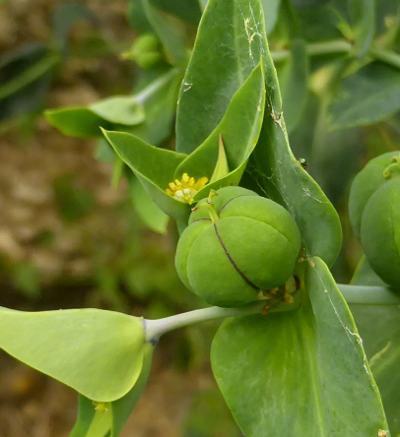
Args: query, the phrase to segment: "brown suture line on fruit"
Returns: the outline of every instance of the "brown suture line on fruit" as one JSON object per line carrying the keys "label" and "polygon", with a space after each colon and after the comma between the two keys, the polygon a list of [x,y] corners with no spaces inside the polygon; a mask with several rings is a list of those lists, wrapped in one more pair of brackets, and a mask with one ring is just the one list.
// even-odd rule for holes
{"label": "brown suture line on fruit", "polygon": [[214,228],[219,242],[230,262],[234,268],[246,283],[256,290],[259,290],[259,287],[258,287],[249,280],[239,268],[229,253],[220,235],[216,224],[214,222]]}
{"label": "brown suture line on fruit", "polygon": [[220,215],[222,211],[229,203],[238,198],[243,197],[254,197],[256,196],[251,196],[247,194],[244,194],[240,195],[230,199],[226,202],[223,205],[219,210],[218,215]]}

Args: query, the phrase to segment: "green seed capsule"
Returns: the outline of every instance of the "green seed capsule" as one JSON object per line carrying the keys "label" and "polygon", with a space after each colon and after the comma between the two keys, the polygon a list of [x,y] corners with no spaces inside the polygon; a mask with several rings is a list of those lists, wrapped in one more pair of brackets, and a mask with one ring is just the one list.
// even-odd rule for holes
{"label": "green seed capsule", "polygon": [[396,151],[383,154],[373,159],[358,173],[353,182],[351,187],[349,201],[349,212],[351,224],[356,235],[360,237],[360,230],[363,211],[368,201],[375,192],[384,184],[393,177],[400,174],[400,152]]}
{"label": "green seed capsule", "polygon": [[369,199],[363,211],[361,223],[361,242],[367,258],[372,267],[384,281],[400,290],[400,177],[394,177],[382,185]]}
{"label": "green seed capsule", "polygon": [[293,272],[300,248],[300,233],[293,219],[285,208],[269,199],[264,198],[251,191],[238,187],[228,187],[218,190],[212,200],[201,200],[189,218],[189,225],[182,234],[178,243],[175,261],[178,274],[187,287],[210,304],[222,306],[238,306],[254,301],[261,290],[267,290],[283,285]]}

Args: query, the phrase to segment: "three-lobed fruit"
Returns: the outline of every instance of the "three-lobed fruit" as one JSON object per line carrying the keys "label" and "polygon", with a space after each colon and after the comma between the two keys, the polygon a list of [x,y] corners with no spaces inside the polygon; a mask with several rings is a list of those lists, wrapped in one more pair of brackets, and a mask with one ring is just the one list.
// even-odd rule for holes
{"label": "three-lobed fruit", "polygon": [[268,290],[283,285],[293,272],[300,248],[300,233],[293,219],[286,209],[269,199],[262,197],[251,191],[240,187],[226,187],[217,191],[211,200],[205,199],[199,202],[190,217],[188,226],[182,234],[178,243],[175,260],[178,275],[186,286],[210,304],[221,306],[239,306],[256,300],[260,290]]}
{"label": "three-lobed fruit", "polygon": [[395,177],[380,187],[369,199],[362,216],[360,235],[363,248],[366,256],[371,266],[382,279],[389,284],[400,290],[400,177]]}
{"label": "three-lobed fruit", "polygon": [[[392,177],[390,169],[397,159],[400,163],[400,152],[389,152],[381,155],[369,161],[367,165],[360,171],[354,179],[351,186],[349,200],[349,214],[351,223],[354,231],[357,236],[360,236],[361,221],[364,209],[372,195]],[[392,176],[397,176],[395,171]]]}
{"label": "three-lobed fruit", "polygon": [[368,163],[365,167],[356,177],[353,182],[350,193],[349,206],[350,218],[354,231],[359,237],[366,256],[370,265],[383,280],[396,288],[400,289],[400,152],[390,152],[379,156]]}

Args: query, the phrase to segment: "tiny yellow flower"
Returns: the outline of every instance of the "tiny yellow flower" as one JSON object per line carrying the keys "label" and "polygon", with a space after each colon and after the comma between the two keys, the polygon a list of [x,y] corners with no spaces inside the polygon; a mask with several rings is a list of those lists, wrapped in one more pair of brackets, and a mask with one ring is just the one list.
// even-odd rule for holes
{"label": "tiny yellow flower", "polygon": [[181,180],[176,179],[168,184],[168,188],[165,190],[167,194],[179,201],[185,203],[192,204],[194,200],[196,193],[200,190],[206,185],[208,181],[208,177],[200,177],[197,181],[192,177],[190,177],[187,173],[183,173]]}
{"label": "tiny yellow flower", "polygon": [[95,410],[100,412],[103,413],[107,412],[109,409],[109,405],[108,403],[100,402],[93,401],[94,408]]}

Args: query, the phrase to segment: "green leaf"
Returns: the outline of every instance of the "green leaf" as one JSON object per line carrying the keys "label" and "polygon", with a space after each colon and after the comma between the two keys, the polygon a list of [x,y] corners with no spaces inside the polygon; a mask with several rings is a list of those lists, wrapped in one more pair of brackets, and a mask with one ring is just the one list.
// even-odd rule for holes
{"label": "green leaf", "polygon": [[281,0],[262,0],[263,10],[264,10],[265,22],[266,30],[267,34],[271,33],[274,28],[278,18],[280,5],[281,4]]}
{"label": "green leaf", "polygon": [[128,0],[127,15],[127,19],[130,25],[135,32],[139,34],[150,32],[153,30],[146,16],[143,5],[142,1],[134,0]]}
{"label": "green leaf", "polygon": [[[169,69],[158,74],[154,78],[152,72],[142,72],[142,76],[141,81],[146,82],[145,85],[135,90],[135,95],[137,102],[143,105],[145,112],[145,118],[144,122],[129,129],[130,133],[134,134],[150,144],[159,145],[171,135],[173,123],[175,116],[176,104],[179,86],[182,79],[181,75],[178,69]],[[151,78],[149,81],[145,80],[149,77]]]}
{"label": "green leaf", "polygon": [[342,243],[342,232],[338,214],[321,189],[295,158],[290,148],[282,111],[282,103],[276,71],[269,50],[265,32],[262,25],[257,24],[262,33],[267,99],[263,125],[257,146],[249,161],[246,171],[246,183],[255,190],[286,206],[295,219],[303,238],[303,243],[307,252],[312,255],[319,256],[330,265],[335,261]]}
{"label": "green leaf", "polygon": [[[383,305],[352,304],[351,308],[359,330],[369,361],[370,366],[380,390],[391,433],[394,437],[400,435],[400,393],[399,389],[400,383],[400,295],[397,304]],[[383,285],[382,281],[371,268],[363,256],[352,279],[351,283],[355,285]]]}
{"label": "green leaf", "polygon": [[379,63],[374,63],[358,71],[354,74],[345,78],[342,82],[330,107],[330,115],[332,128],[337,129],[342,129],[357,126],[370,125],[388,118],[400,110],[400,72],[395,69]]}
{"label": "green leaf", "polygon": [[69,32],[75,23],[81,20],[91,21],[93,23],[97,22],[94,14],[85,3],[72,1],[73,2],[60,3],[55,9],[52,18],[52,27],[53,35],[57,42],[62,45],[66,45]]}
{"label": "green leaf", "polygon": [[220,393],[217,388],[213,388],[195,394],[195,398],[191,400],[191,404],[188,415],[185,419],[182,426],[182,437],[238,437],[242,436],[233,419]]}
{"label": "green leaf", "polygon": [[233,96],[260,61],[263,51],[263,38],[261,30],[264,22],[264,15],[259,3],[246,0],[227,0],[223,2],[216,0],[209,0],[200,23],[196,40],[188,67],[181,87],[178,106],[176,131],[177,141],[176,149],[180,152],[190,153],[198,147],[211,133],[221,120]]}
{"label": "green leaf", "polygon": [[282,93],[283,107],[283,111],[288,132],[291,132],[298,124],[303,114],[306,104],[308,93],[308,75],[309,65],[305,42],[303,40],[295,39],[291,41],[290,56],[279,72],[279,80]]}
{"label": "green leaf", "polygon": [[153,346],[149,343],[145,343],[144,350],[143,365],[140,376],[132,389],[124,396],[120,399],[116,401],[102,405],[96,411],[96,403],[85,397],[79,394],[78,414],[76,423],[69,437],[104,437],[108,432],[111,437],[118,437],[131,413],[140,397],[147,383],[151,368],[153,351]]}
{"label": "green leaf", "polygon": [[123,132],[103,131],[104,136],[120,158],[128,165],[141,182],[150,196],[159,207],[167,214],[171,216],[178,221],[182,221],[186,219],[190,210],[189,205],[181,202],[168,195],[165,191],[169,183],[174,180],[174,173],[176,168],[186,155],[177,153],[172,151],[155,147],[146,143],[136,136]]}
{"label": "green leaf", "polygon": [[[219,150],[219,136],[222,137],[230,172],[222,178],[205,186],[195,197],[196,201],[206,197],[211,189],[217,189],[229,185],[237,185],[243,173],[246,163],[256,144],[261,127],[265,102],[265,90],[263,72],[260,64],[254,70],[241,87],[234,95],[222,120],[207,139],[176,168],[175,177],[180,178],[184,172],[196,178],[206,177],[211,181],[217,163]],[[243,113],[243,108],[246,108],[246,117]]]}
{"label": "green leaf", "polygon": [[265,435],[269,437],[287,436],[332,437],[340,435],[350,435],[354,437],[376,437],[379,430],[388,430],[378,390],[371,374],[353,318],[326,265],[318,258],[314,258],[306,268],[305,287],[308,296],[298,311],[285,313],[242,317],[225,321],[218,330],[212,345],[211,356],[213,372],[224,397],[243,432],[248,437],[259,437]]}
{"label": "green leaf", "polygon": [[263,32],[265,76],[266,80],[267,105],[262,129],[257,146],[249,161],[247,168],[247,181],[254,189],[286,206],[293,216],[301,232],[305,249],[309,254],[321,257],[328,265],[332,265],[340,250],[342,239],[341,225],[338,214],[318,185],[295,158],[290,148],[282,111],[282,104],[276,72],[268,47],[266,36]]}
{"label": "green leaf", "polygon": [[166,11],[184,20],[194,24],[197,24],[200,19],[201,15],[201,11],[200,6],[198,0],[153,0],[151,1],[161,9]]}
{"label": "green leaf", "polygon": [[79,394],[78,407],[78,414],[77,421],[73,429],[69,435],[69,437],[105,437],[109,431],[111,426],[111,413],[109,410],[105,411],[96,411],[93,401]]}
{"label": "green leaf", "polygon": [[48,53],[36,62],[27,68],[17,76],[12,78],[4,84],[0,85],[0,101],[8,97],[17,92],[36,81],[53,69],[60,60],[59,55],[52,53]]}
{"label": "green leaf", "polygon": [[147,0],[141,0],[148,20],[152,26],[154,31],[158,36],[163,45],[167,58],[172,65],[185,66],[187,57],[185,43],[185,29],[183,23],[175,17],[161,10],[154,5],[154,2]]}
{"label": "green leaf", "polygon": [[124,397],[112,403],[111,402],[112,418],[112,428],[111,437],[118,437],[120,434],[126,421],[129,417],[132,411],[136,405],[146,385],[151,371],[152,359],[154,349],[153,344],[147,343],[144,347],[144,352],[143,365],[140,376],[131,391],[127,393]]}
{"label": "green leaf", "polygon": [[45,115],[50,124],[59,129],[63,134],[76,137],[95,137],[101,135],[100,126],[104,128],[112,128],[114,124],[128,126],[132,126],[143,122],[145,118],[145,114],[142,106],[137,103],[134,96],[115,96],[94,103],[86,107],[79,107],[65,108],[45,111]]}
{"label": "green leaf", "polygon": [[360,57],[365,56],[369,49],[373,40],[375,32],[375,0],[350,0],[349,4],[350,14],[352,18],[355,43],[355,53]]}
{"label": "green leaf", "polygon": [[216,164],[213,172],[210,179],[210,183],[212,183],[220,179],[221,179],[229,173],[229,170],[228,163],[225,150],[224,145],[221,134],[219,135],[218,144],[218,155]]}
{"label": "green leaf", "polygon": [[78,309],[40,312],[0,311],[0,347],[15,358],[71,387],[88,398],[101,402],[109,402],[120,398],[128,392],[136,382],[142,369],[144,337],[142,319],[119,313],[95,309]]}
{"label": "green leaf", "polygon": [[136,213],[144,223],[147,226],[152,230],[159,233],[164,234],[166,233],[169,220],[169,217],[156,205],[137,178],[133,177],[130,180],[130,186],[133,204]]}
{"label": "green leaf", "polygon": [[351,284],[358,285],[358,284],[363,285],[368,285],[375,286],[386,285],[382,279],[375,273],[364,255],[363,255],[352,277]]}

